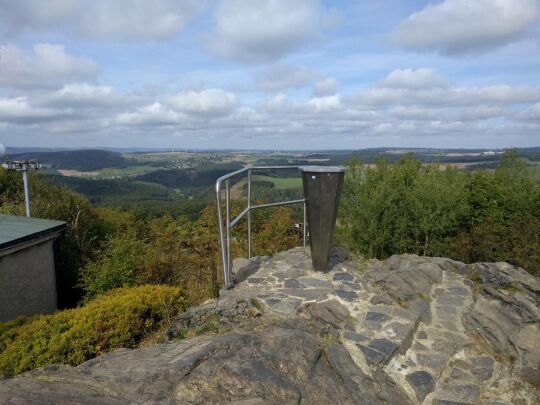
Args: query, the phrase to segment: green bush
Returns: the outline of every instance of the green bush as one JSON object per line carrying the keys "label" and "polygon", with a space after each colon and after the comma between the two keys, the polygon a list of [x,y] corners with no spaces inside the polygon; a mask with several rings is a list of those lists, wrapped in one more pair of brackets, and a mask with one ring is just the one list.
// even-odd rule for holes
{"label": "green bush", "polygon": [[452,244],[451,238],[457,234],[468,212],[463,174],[452,168],[442,170],[436,165],[424,166],[417,160],[407,157],[394,164],[381,160],[374,167],[357,165],[351,165],[346,178],[338,230],[339,235],[356,251],[368,257],[384,258],[396,253],[406,252],[427,255],[441,254],[441,250]]}
{"label": "green bush", "polygon": [[533,274],[539,274],[540,264],[540,187],[531,171],[514,150],[506,152],[499,167],[494,171],[482,171],[471,173],[437,165],[425,165],[409,156],[394,164],[381,160],[374,165],[351,164],[346,176],[337,231],[338,241],[362,256],[383,259],[393,254],[410,253],[432,256],[443,256],[467,262],[488,261],[505,261],[522,267]]}
{"label": "green bush", "polygon": [[76,365],[101,354],[120,348],[132,348],[143,339],[160,328],[170,323],[174,316],[186,309],[188,305],[183,290],[177,287],[161,286],[156,285],[117,289],[101,296],[82,307],[58,312],[54,314],[14,320],[0,325],[0,375],[9,376],[49,364],[60,363]]}
{"label": "green bush", "polygon": [[131,287],[136,285],[136,276],[137,270],[141,267],[145,254],[146,246],[144,242],[138,239],[131,231],[127,233],[114,235],[109,238],[105,246],[104,252],[99,260],[89,262],[81,272],[82,286],[86,294],[85,299],[89,299],[113,289],[124,287]]}

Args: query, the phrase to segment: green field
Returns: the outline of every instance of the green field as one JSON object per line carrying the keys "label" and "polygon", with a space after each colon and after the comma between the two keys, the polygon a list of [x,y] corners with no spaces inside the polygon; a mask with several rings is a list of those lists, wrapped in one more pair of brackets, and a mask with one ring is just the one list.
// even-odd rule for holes
{"label": "green field", "polygon": [[[279,178],[261,175],[252,175],[252,182],[257,181],[266,181],[274,183],[274,189],[281,190],[299,189],[302,187],[302,183],[301,178]],[[241,198],[243,188],[247,183],[247,178],[243,178],[243,179],[231,187],[231,194],[233,199]]]}
{"label": "green field", "polygon": [[161,169],[160,167],[144,166],[129,166],[124,168],[107,168],[98,170],[99,175],[95,177],[104,177],[108,178],[113,177],[117,177],[134,176],[151,172],[156,171]]}
{"label": "green field", "polygon": [[[289,189],[298,188],[302,187],[302,183],[301,178],[278,178],[269,176],[259,175],[252,175],[252,182],[257,181],[264,181],[273,182],[275,189]],[[232,189],[236,189],[241,190],[243,186],[247,183],[247,177],[236,183]]]}
{"label": "green field", "polygon": [[277,178],[268,176],[257,175],[253,176],[253,180],[269,181],[274,183],[275,188],[280,189],[284,189],[297,188],[302,186],[301,178]]}

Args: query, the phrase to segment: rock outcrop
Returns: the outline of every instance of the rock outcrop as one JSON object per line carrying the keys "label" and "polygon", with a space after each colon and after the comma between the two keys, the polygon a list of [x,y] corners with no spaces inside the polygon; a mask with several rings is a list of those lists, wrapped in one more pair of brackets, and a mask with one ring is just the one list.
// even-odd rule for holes
{"label": "rock outcrop", "polygon": [[77,366],[50,366],[8,379],[0,379],[0,403],[81,403],[280,404],[493,404],[535,404],[540,402],[540,280],[520,269],[504,263],[481,263],[469,265],[443,258],[431,258],[408,255],[394,256],[384,262],[349,260],[343,250],[335,250],[332,270],[326,273],[313,273],[308,252],[298,247],[270,258],[257,259],[235,269],[243,280],[234,288],[221,293],[220,298],[189,310],[177,318],[163,338],[168,342],[140,349],[115,351]]}

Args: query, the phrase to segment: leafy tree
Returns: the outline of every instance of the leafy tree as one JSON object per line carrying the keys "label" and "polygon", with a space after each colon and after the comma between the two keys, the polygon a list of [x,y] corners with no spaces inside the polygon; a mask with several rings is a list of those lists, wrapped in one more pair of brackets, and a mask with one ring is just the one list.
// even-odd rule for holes
{"label": "leafy tree", "polygon": [[482,172],[475,173],[469,176],[467,185],[468,201],[470,208],[470,214],[467,220],[468,227],[464,228],[458,237],[459,250],[458,255],[462,261],[507,261],[523,267],[533,273],[539,274],[540,268],[540,187],[534,179],[534,173],[520,159],[515,151],[511,150],[505,153],[500,166],[496,169],[494,173]]}
{"label": "leafy tree", "polygon": [[82,271],[82,286],[86,293],[86,299],[92,298],[112,289],[124,287],[130,287],[135,285],[138,270],[141,266],[145,257],[147,248],[143,241],[138,239],[134,233],[130,232],[126,234],[122,233],[111,236],[105,245],[103,254],[98,260],[89,262]]}

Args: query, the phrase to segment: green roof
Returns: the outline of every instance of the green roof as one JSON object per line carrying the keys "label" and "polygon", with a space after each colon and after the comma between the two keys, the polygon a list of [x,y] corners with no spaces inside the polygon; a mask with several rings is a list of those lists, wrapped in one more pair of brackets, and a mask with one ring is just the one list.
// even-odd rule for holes
{"label": "green roof", "polygon": [[29,218],[21,216],[8,215],[0,214],[0,251],[28,241],[48,236],[48,235],[62,231],[66,228],[66,223],[61,221],[33,218]]}

